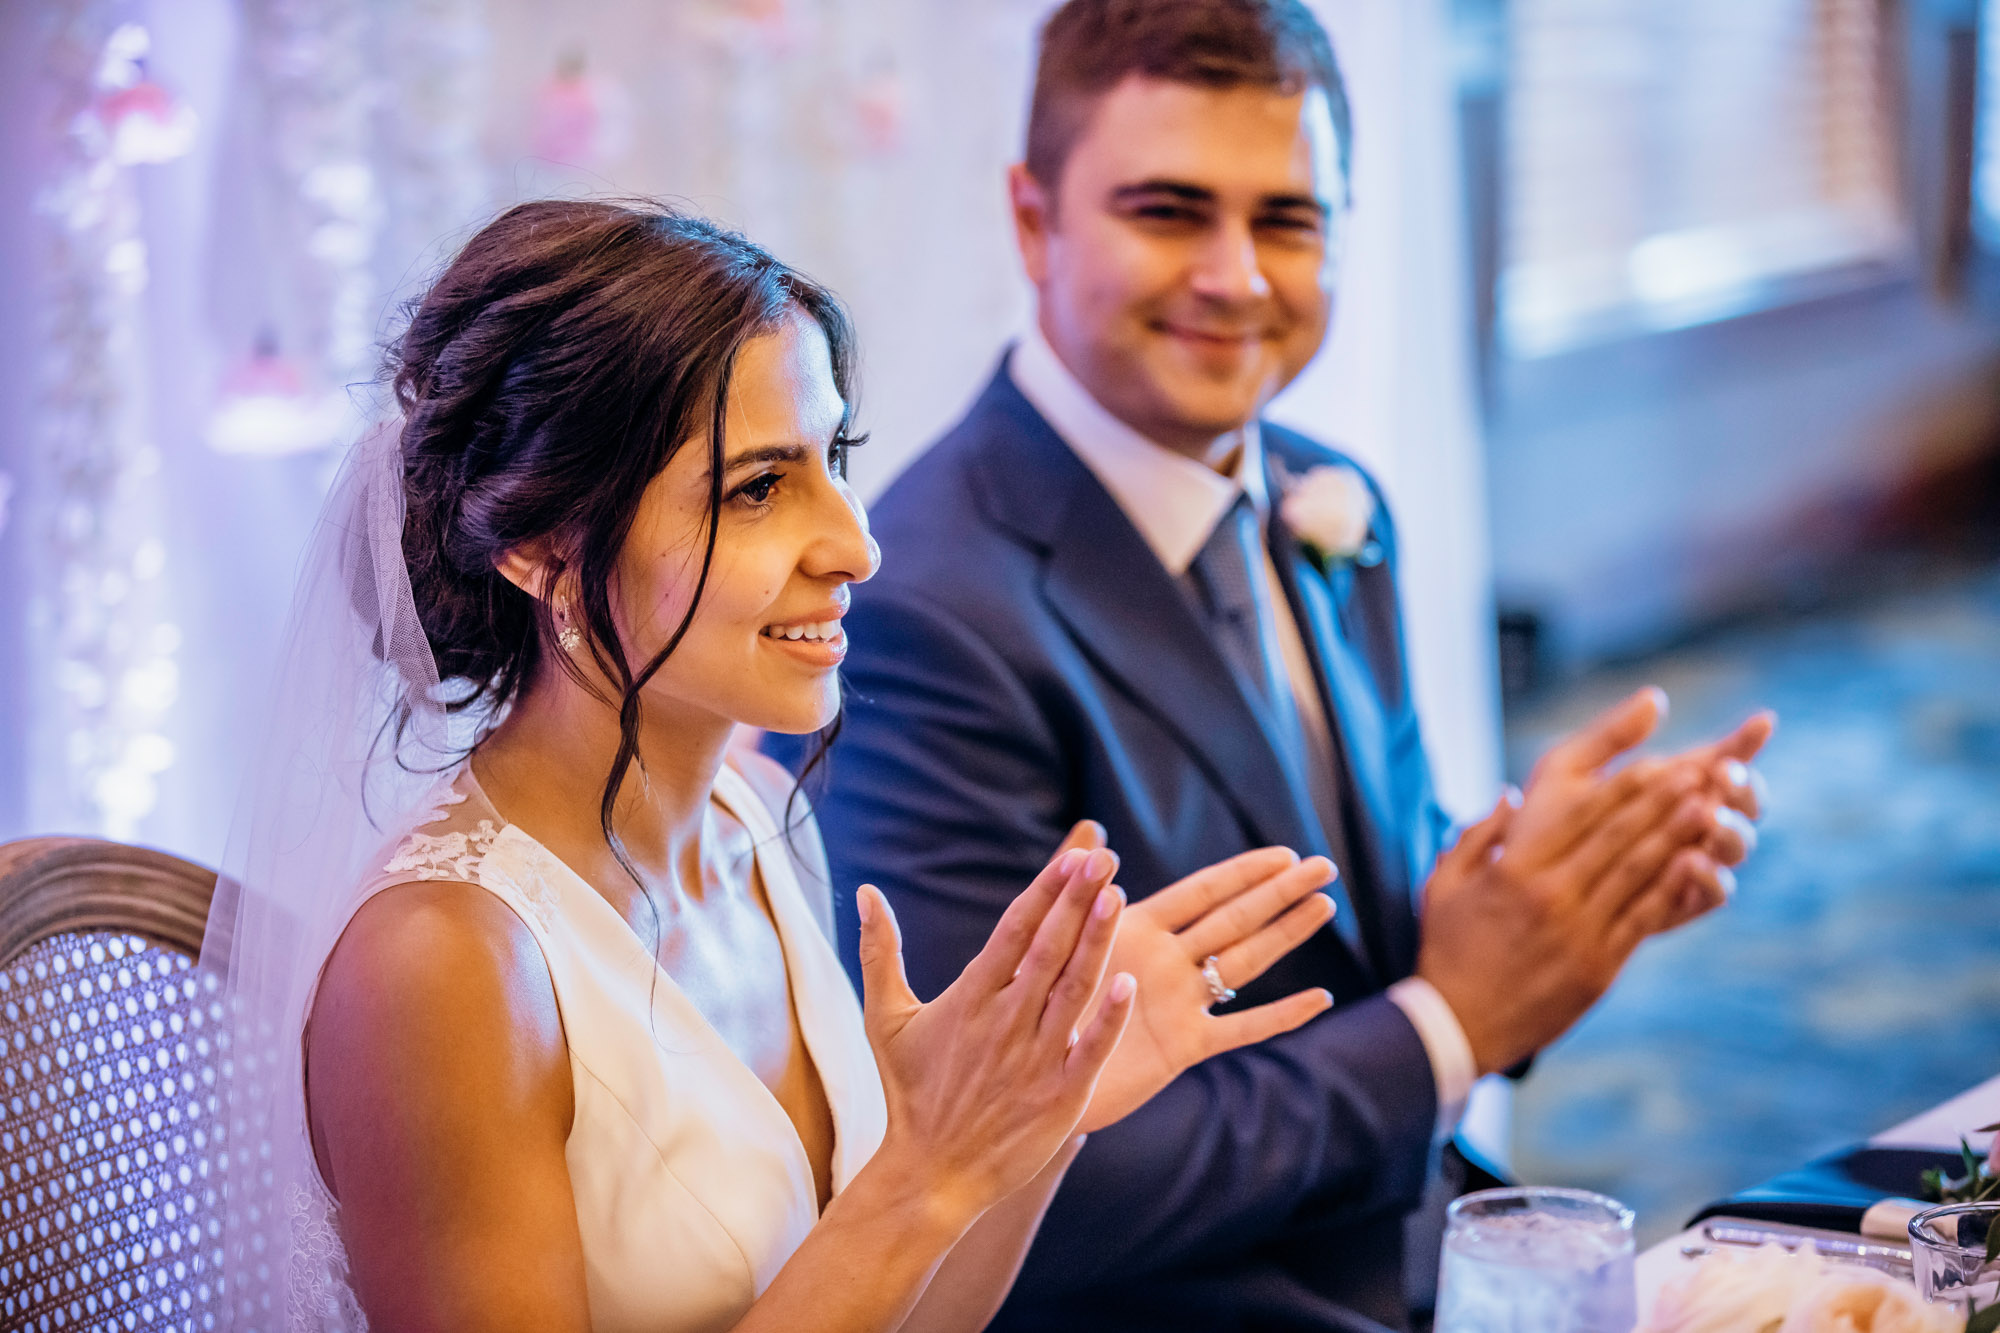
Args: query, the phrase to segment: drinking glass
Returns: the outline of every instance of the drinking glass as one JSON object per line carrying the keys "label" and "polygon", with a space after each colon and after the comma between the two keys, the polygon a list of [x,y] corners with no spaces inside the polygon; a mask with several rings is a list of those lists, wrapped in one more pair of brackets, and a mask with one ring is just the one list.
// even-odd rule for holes
{"label": "drinking glass", "polygon": [[1953,1305],[1968,1313],[1973,1304],[1982,1309],[2000,1299],[2000,1259],[1987,1262],[1987,1239],[1990,1226],[2000,1224],[2000,1202],[1940,1206],[1917,1214],[1908,1224],[1914,1273],[1921,1293],[1927,1302]]}
{"label": "drinking glass", "polygon": [[1518,1187],[1483,1191],[1460,1197],[1449,1206],[1440,1270],[1436,1333],[1631,1333],[1637,1319],[1634,1274],[1633,1212],[1613,1199],[1589,1191],[1544,1187]]}

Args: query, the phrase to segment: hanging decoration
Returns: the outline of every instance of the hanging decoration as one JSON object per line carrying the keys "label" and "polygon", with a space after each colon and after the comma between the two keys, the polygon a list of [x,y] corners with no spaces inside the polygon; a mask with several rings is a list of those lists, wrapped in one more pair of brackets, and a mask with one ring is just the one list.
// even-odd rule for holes
{"label": "hanging decoration", "polygon": [[791,47],[799,37],[792,0],[727,0],[728,7],[736,21],[756,34],[773,48],[782,51]]}
{"label": "hanging decoration", "polygon": [[[265,123],[269,185],[278,222],[277,268],[270,283],[273,324],[296,360],[302,401],[297,412],[262,415],[275,434],[260,442],[247,441],[239,432],[260,419],[260,406],[225,392],[209,432],[212,445],[227,439],[235,452],[273,454],[337,447],[351,441],[374,410],[367,387],[373,382],[381,288],[374,265],[385,208],[369,149],[378,82],[368,63],[365,37],[371,7],[346,0],[256,0],[245,8],[255,58],[249,63]],[[307,433],[306,422],[325,426]]]}
{"label": "hanging decoration", "polygon": [[177,697],[179,629],[165,617],[161,577],[167,561],[156,482],[161,458],[148,430],[142,300],[149,274],[132,167],[185,154],[193,136],[194,116],[145,75],[148,32],[136,24],[116,24],[114,5],[85,0],[54,16],[46,64],[63,104],[54,171],[35,202],[46,225],[49,324],[42,414],[43,449],[35,461],[30,557],[37,567],[30,613],[30,635],[47,649],[30,684],[36,694],[33,771],[53,776],[31,792],[30,818],[36,828],[75,828],[129,840],[158,801],[157,779],[175,757],[160,725]]}
{"label": "hanging decoration", "polygon": [[193,110],[177,102],[165,88],[147,77],[146,56],[151,41],[145,28],[129,23],[114,31],[101,60],[97,78],[102,90],[93,111],[108,141],[108,155],[117,165],[158,164],[183,156],[192,146],[198,123]]}
{"label": "hanging decoration", "polygon": [[631,147],[633,123],[631,100],[619,82],[607,76],[588,74],[581,51],[570,51],[561,58],[555,72],[536,91],[531,112],[530,151],[536,157],[568,166],[599,169],[611,166],[622,160]]}
{"label": "hanging decoration", "polygon": [[212,448],[225,453],[270,457],[343,448],[377,412],[376,363],[383,318],[398,284],[419,286],[451,239],[481,218],[490,194],[481,158],[487,30],[484,0],[413,0],[373,7],[332,0],[261,0],[251,12],[258,84],[269,126],[270,181],[282,227],[274,249],[284,271],[270,284],[271,320],[248,355],[224,375],[207,435]]}
{"label": "hanging decoration", "polygon": [[321,449],[339,434],[350,418],[345,394],[308,392],[305,374],[298,365],[280,353],[275,333],[266,329],[249,356],[230,369],[219,386],[218,405],[209,425],[208,442],[219,453],[255,456],[281,456]]}
{"label": "hanging decoration", "polygon": [[706,42],[724,44],[746,54],[754,53],[769,58],[781,58],[797,52],[809,36],[801,9],[810,0],[699,0],[689,7],[687,17]]}
{"label": "hanging decoration", "polygon": [[416,289],[492,210],[495,192],[485,160],[488,98],[488,63],[491,41],[487,0],[399,0],[377,7],[380,29],[377,37],[383,93],[375,151],[387,217],[376,267],[383,291]]}
{"label": "hanging decoration", "polygon": [[875,57],[861,79],[854,95],[854,111],[858,137],[863,151],[877,155],[893,154],[902,147],[906,127],[907,91],[891,54],[885,51]]}

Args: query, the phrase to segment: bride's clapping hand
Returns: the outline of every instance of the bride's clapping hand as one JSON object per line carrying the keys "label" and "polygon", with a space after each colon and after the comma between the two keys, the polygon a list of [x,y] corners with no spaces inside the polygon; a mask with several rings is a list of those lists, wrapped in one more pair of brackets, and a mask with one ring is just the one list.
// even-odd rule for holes
{"label": "bride's clapping hand", "polygon": [[1098,1079],[1126,1027],[1137,987],[1129,974],[1112,977],[1093,1010],[1124,907],[1123,895],[1110,885],[1117,859],[1103,850],[1073,849],[1060,854],[1008,908],[987,943],[955,982],[928,1005],[919,1001],[906,982],[897,927],[886,899],[870,885],[858,892],[866,1026],[886,1092],[889,1128],[870,1169],[905,1179],[946,1226],[962,1226],[1036,1176],[1077,1130]]}
{"label": "bride's clapping hand", "polygon": [[[1301,859],[1285,847],[1268,847],[1241,854],[1200,871],[1125,909],[1110,966],[1138,980],[1136,1010],[1126,1033],[1100,1077],[1081,1128],[1092,1131],[1125,1117],[1197,1062],[1295,1029],[1331,1006],[1326,990],[1309,989],[1239,1012],[1213,1016],[1209,1009],[1220,1000],[1208,976],[1227,989],[1244,986],[1322,927],[1335,915],[1332,899],[1317,891],[1334,878],[1335,868],[1324,856]],[[1065,843],[1096,840],[1080,826]]]}

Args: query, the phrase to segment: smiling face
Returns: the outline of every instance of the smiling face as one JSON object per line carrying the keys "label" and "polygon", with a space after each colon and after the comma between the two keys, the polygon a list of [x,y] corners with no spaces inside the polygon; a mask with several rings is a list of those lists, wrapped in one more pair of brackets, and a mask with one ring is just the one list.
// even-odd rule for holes
{"label": "smiling face", "polygon": [[[845,478],[845,406],[836,388],[826,338],[815,321],[800,314],[744,345],[734,365],[725,423],[723,500],[712,568],[688,632],[644,690],[646,702],[785,733],[811,732],[830,722],[839,709],[837,669],[848,648],[840,623],[849,602],[848,585],[871,577],[879,564],[862,505]],[[704,435],[687,441],[649,485],[621,554],[612,593],[614,613],[631,658],[643,663],[668,642],[685,614],[699,577],[709,509],[711,444]]]}
{"label": "smiling face", "polygon": [[1097,100],[1052,189],[1018,166],[1009,177],[1019,242],[1038,300],[1039,325],[1060,359],[1106,408],[1145,436],[1181,452],[1203,457],[1219,437],[1242,427],[1311,361],[1328,331],[1346,188],[1326,94],[1316,87],[1295,95],[1248,84],[1219,89],[1130,75]]}

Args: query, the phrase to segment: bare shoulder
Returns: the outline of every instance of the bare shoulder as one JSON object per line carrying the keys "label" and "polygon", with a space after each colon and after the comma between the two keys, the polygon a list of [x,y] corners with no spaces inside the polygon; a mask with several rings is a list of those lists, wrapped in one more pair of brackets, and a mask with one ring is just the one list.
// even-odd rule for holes
{"label": "bare shoulder", "polygon": [[354,1291],[374,1327],[585,1329],[589,1323],[584,1261],[565,1149],[575,1116],[575,1097],[554,987],[534,936],[501,900],[475,884],[434,879],[385,887],[360,908],[328,961],[308,1029],[306,1089],[313,1149],[324,1181],[338,1202]]}
{"label": "bare shoulder", "polygon": [[567,1136],[573,1107],[566,1048],[552,979],[531,931],[502,901],[476,884],[428,879],[382,889],[358,910],[327,961],[315,999],[307,1034],[309,1104],[316,1146],[337,1195],[340,1169],[360,1145],[393,1131],[420,1141],[467,1120],[490,1121],[494,1130],[526,1137]]}
{"label": "bare shoulder", "polygon": [[539,946],[524,922],[497,897],[476,885],[445,878],[395,884],[374,894],[354,915],[327,961],[315,1008],[315,1020],[329,1010],[358,1006],[420,1007],[431,1012],[480,1011],[530,1020],[556,1011],[553,985]]}

